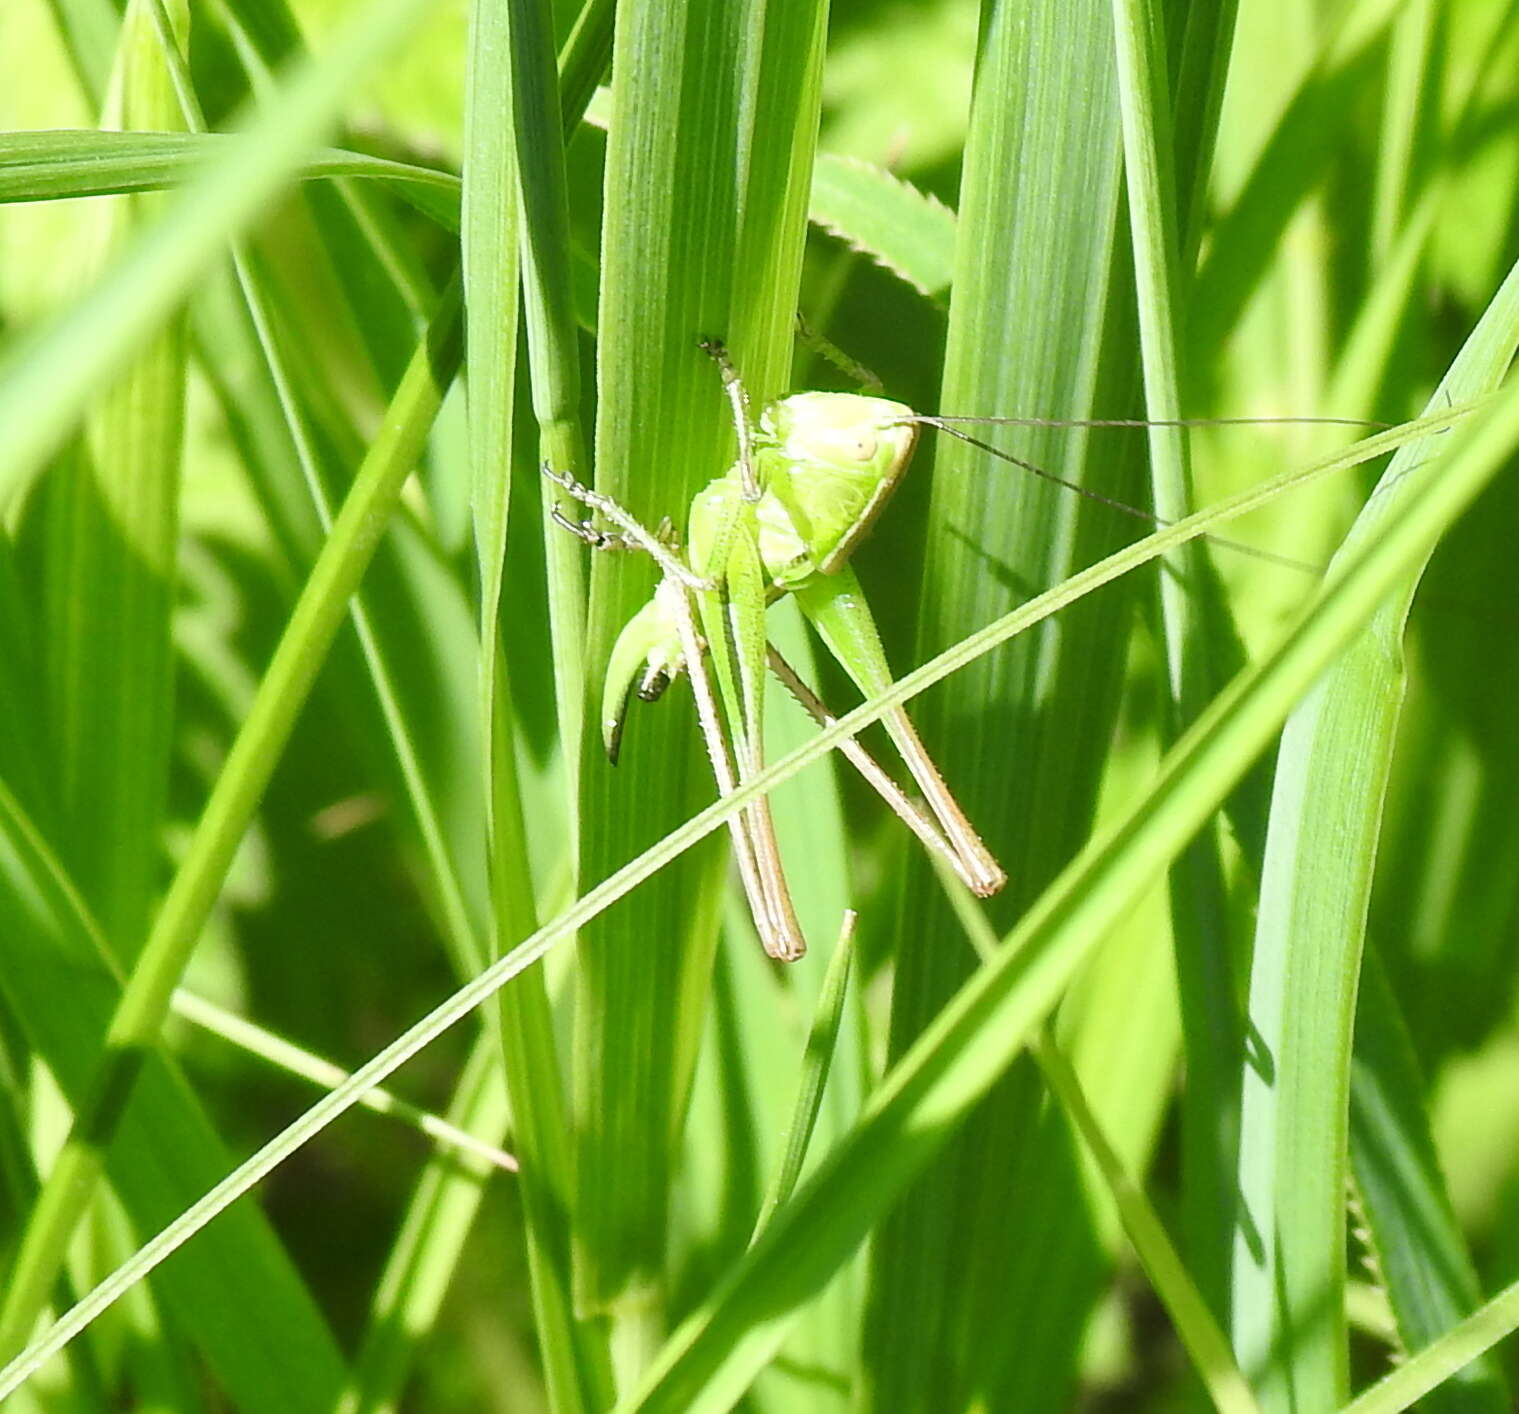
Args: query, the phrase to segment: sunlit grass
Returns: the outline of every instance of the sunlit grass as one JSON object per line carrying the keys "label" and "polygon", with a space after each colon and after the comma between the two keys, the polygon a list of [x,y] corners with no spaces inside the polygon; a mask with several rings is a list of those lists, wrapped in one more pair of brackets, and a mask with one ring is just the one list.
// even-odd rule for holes
{"label": "sunlit grass", "polygon": [[[0,1358],[127,1264],[64,1330],[73,1339],[13,1396],[17,1408],[538,1408],[1170,1409],[1203,1384],[1220,1409],[1299,1409],[1508,1409],[1508,1295],[1382,1389],[1373,1381],[1470,1315],[1514,1277],[1512,1205],[1514,663],[1507,623],[1513,412],[1514,27],[1504,7],[1362,3],[1310,23],[1260,2],[1219,30],[1134,3],[725,5],[639,0],[573,5],[491,0],[453,7],[144,0],[17,0],[0,11],[0,495],[0,1075]],[[1056,418],[1211,415],[1437,421],[1376,439],[1393,466],[1341,467],[1199,537],[1060,488],[935,433],[855,561],[899,675],[945,655],[909,706],[932,753],[1011,879],[987,906],[959,897],[837,755],[786,766],[772,804],[809,957],[787,969],[762,959],[708,806],[714,793],[684,684],[633,713],[615,772],[594,724],[607,646],[655,578],[642,556],[597,556],[547,525],[540,460],[597,482],[652,526],[727,465],[733,424],[700,338],[723,337],[757,400],[850,376],[793,339],[795,313],[923,411]],[[1376,428],[1291,425],[1201,429],[983,428],[1000,448],[1167,522],[1314,463]],[[388,1118],[346,1117],[348,1086],[287,1132],[307,1085],[170,1018],[182,983],[370,1079],[400,1063],[390,1042],[440,1002],[455,1025],[386,1086],[522,1161],[496,1177]],[[261,1194],[197,1232],[196,1201],[271,1137]],[[780,604],[773,634],[840,714],[859,700]],[[778,691],[769,721],[772,761],[817,735]],[[842,1005],[829,948],[846,905],[861,913]],[[1405,598],[1439,538],[1405,634]]]}

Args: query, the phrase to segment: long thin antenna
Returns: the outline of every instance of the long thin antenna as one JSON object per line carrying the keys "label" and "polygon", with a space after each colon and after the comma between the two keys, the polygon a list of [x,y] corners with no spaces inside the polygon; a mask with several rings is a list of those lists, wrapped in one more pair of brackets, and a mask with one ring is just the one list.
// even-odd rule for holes
{"label": "long thin antenna", "polygon": [[1377,420],[1329,416],[1281,417],[1217,417],[1170,419],[1068,418],[1050,418],[940,414],[923,414],[899,418],[900,422],[917,422],[942,427],[946,423],[1018,426],[1036,428],[1107,428],[1194,427],[1275,425],[1318,425],[1347,426],[1386,430],[1397,424]]}
{"label": "long thin antenna", "polygon": [[[1152,512],[1096,491],[1061,476],[983,440],[970,435],[934,416],[923,415],[909,419],[905,417],[897,420],[925,423],[950,436],[1028,472],[1038,478],[1066,489],[1113,510],[1163,529],[1175,523]],[[1212,544],[1271,563],[1318,575],[1323,574],[1325,567],[1216,535],[1206,535],[1201,538]],[[1127,426],[1156,425],[1142,422],[1106,422],[1100,425]],[[1069,423],[1056,422],[1049,425],[1065,426]]]}

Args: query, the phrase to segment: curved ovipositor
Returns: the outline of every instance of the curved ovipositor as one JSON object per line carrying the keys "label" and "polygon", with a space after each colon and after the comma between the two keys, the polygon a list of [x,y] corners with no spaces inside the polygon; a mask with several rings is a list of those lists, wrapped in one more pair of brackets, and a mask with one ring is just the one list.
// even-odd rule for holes
{"label": "curved ovipositor", "polygon": [[658,595],[654,597],[627,622],[613,645],[604,682],[601,709],[602,740],[609,760],[616,765],[629,698],[636,691],[641,701],[655,702],[672,680],[684,670],[685,660],[678,626]]}

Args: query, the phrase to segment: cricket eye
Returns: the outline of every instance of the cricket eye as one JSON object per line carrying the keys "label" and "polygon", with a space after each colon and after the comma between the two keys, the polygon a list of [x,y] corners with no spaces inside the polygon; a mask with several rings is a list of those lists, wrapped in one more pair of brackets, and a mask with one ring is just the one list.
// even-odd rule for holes
{"label": "cricket eye", "polygon": [[837,439],[835,445],[839,456],[862,463],[870,462],[876,455],[879,439],[875,433],[856,433],[842,433]]}

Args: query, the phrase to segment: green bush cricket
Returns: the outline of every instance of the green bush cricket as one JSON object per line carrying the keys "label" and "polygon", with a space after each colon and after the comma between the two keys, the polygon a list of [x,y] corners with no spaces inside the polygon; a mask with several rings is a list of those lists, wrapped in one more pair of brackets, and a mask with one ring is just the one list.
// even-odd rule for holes
{"label": "green bush cricket", "polygon": [[[1042,425],[1054,419],[921,415],[900,402],[865,393],[801,392],[774,401],[753,423],[743,385],[720,343],[702,344],[718,364],[734,413],[739,453],[731,469],[698,492],[690,507],[684,559],[667,524],[652,535],[614,502],[545,467],[545,475],[618,527],[612,533],[555,512],[558,523],[599,549],[639,548],[656,558],[663,576],[652,598],[625,625],[611,650],[602,693],[599,725],[609,760],[616,761],[630,697],[653,702],[683,669],[691,673],[703,734],[721,793],[727,793],[757,776],[763,764],[761,729],[766,666],[821,725],[834,720],[826,707],[767,641],[766,607],[788,592],[864,696],[878,695],[893,682],[873,617],[849,560],[900,482],[915,450],[918,427],[925,423],[1048,480],[1153,523],[1152,514],[1072,484],[962,431],[957,423]],[[986,898],[1002,888],[1006,876],[954,799],[902,707],[882,719],[928,808],[910,798],[857,741],[845,742],[844,753],[930,851],[942,857],[972,892]],[[806,950],[780,863],[769,807],[762,797],[730,822],[737,861],[759,935],[769,955],[793,961]],[[1196,419],[1200,423],[1300,422],[1366,425],[1350,418],[1267,419]],[[1154,425],[1140,420],[1104,418],[1081,425],[1140,427]],[[709,655],[718,682],[715,693],[705,665]]]}
{"label": "green bush cricket", "polygon": [[[629,697],[653,700],[684,667],[690,671],[720,791],[751,780],[762,767],[761,729],[765,672],[768,665],[816,719],[827,720],[826,708],[768,644],[764,617],[768,602],[791,592],[825,643],[867,697],[892,683],[876,625],[848,561],[903,476],[917,441],[917,418],[905,404],[862,394],[806,392],[778,400],[751,426],[744,389],[720,344],[709,342],[734,408],[740,454],[728,473],[711,481],[691,502],[685,561],[612,503],[565,478],[553,478],[576,498],[600,511],[619,528],[613,535],[558,515],[558,521],[601,549],[634,545],[655,555],[665,573],[655,596],[623,627],[610,656],[602,699],[601,728],[608,756],[615,761]],[[904,711],[898,708],[883,720],[925,800],[930,820],[854,742],[847,754],[928,847],[942,853],[972,892],[985,897],[1001,889],[1006,877],[956,803]],[[761,798],[735,819],[732,829],[740,871],[766,952],[792,961],[806,950],[781,870],[767,803]],[[719,729],[686,594],[694,594],[703,635],[710,651],[727,730]]]}

